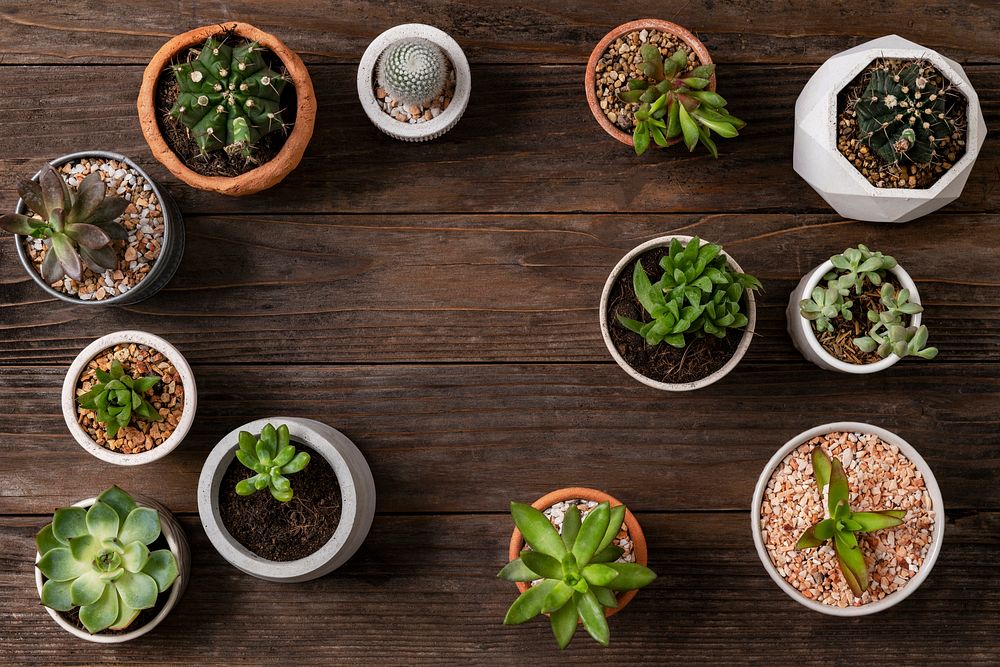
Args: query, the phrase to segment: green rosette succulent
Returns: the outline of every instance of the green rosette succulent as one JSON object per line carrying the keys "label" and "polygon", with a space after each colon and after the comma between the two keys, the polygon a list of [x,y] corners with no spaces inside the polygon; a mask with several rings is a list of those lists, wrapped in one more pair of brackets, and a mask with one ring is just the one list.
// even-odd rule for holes
{"label": "green rosette succulent", "polygon": [[633,289],[637,299],[652,320],[645,322],[618,316],[618,323],[643,337],[649,345],[658,345],[663,342],[682,349],[689,343],[688,337],[702,337],[707,334],[723,339],[730,330],[746,327],[749,322],[747,315],[742,312],[741,300],[746,290],[760,290],[762,285],[755,277],[731,270],[720,246],[715,244],[701,244],[699,237],[693,237],[685,245],[675,238],[671,240],[668,252],[659,262],[663,273],[657,282],[651,283],[640,261],[636,262],[633,272]]}
{"label": "green rosette succulent", "polygon": [[52,283],[67,275],[77,281],[82,280],[85,265],[99,275],[117,266],[117,259],[111,244],[112,240],[126,240],[129,232],[115,220],[123,214],[128,205],[127,201],[119,197],[108,197],[105,185],[97,171],[90,173],[74,191],[51,165],[46,165],[41,171],[39,182],[28,179],[20,181],[17,186],[18,193],[24,203],[38,218],[20,214],[7,214],[0,217],[0,227],[9,232],[49,240],[50,245],[41,266],[40,273],[46,282]]}
{"label": "green rosette succulent", "polygon": [[307,466],[311,458],[307,452],[296,452],[296,448],[290,441],[289,428],[283,424],[276,429],[270,424],[266,424],[262,430],[259,438],[255,438],[251,433],[243,431],[239,433],[239,447],[235,454],[240,463],[257,474],[238,483],[235,488],[238,495],[247,496],[267,488],[275,499],[281,502],[288,502],[294,497],[290,482],[286,476],[299,472]]}
{"label": "green rosette succulent", "polygon": [[287,77],[271,69],[263,57],[265,49],[256,42],[243,43],[235,48],[215,38],[209,38],[201,48],[196,59],[172,65],[180,93],[169,113],[187,127],[203,154],[224,149],[227,153],[252,158],[254,145],[263,137],[273,132],[287,129],[280,106],[280,96],[287,82]]}
{"label": "green rosette succulent", "polygon": [[522,624],[541,614],[548,614],[553,633],[560,648],[568,647],[580,622],[591,637],[604,646],[609,645],[610,635],[604,609],[618,607],[616,593],[643,588],[657,578],[653,571],[641,564],[616,562],[623,552],[613,541],[623,524],[626,508],[621,505],[612,508],[607,501],[594,507],[583,521],[576,505],[566,511],[560,533],[542,512],[529,505],[512,502],[511,514],[528,547],[500,571],[498,578],[516,582],[536,582],[517,598],[508,610],[504,620],[507,625]]}
{"label": "green rosette succulent", "polygon": [[100,495],[90,508],[70,507],[56,510],[52,521],[36,535],[36,544],[40,558],[36,565],[46,579],[41,592],[41,604],[57,611],[67,612],[79,606],[79,620],[92,635],[106,629],[123,630],[133,622],[141,610],[154,607],[159,595],[170,588],[178,576],[178,562],[169,548],[150,552],[148,545],[153,544],[161,534],[159,513],[151,508],[138,506],[131,496],[115,485]]}
{"label": "green rosette succulent", "polygon": [[818,446],[811,453],[814,474],[821,499],[825,497],[828,516],[805,530],[795,546],[797,550],[816,548],[831,540],[838,560],[839,567],[853,593],[860,597],[869,586],[867,565],[855,534],[872,532],[902,524],[906,514],[905,510],[885,510],[869,512],[852,512],[849,502],[850,498],[849,484],[841,461],[837,457],[832,459]]}
{"label": "green rosette succulent", "polygon": [[119,430],[129,424],[133,416],[148,421],[160,421],[164,418],[145,397],[146,393],[162,380],[160,376],[150,375],[139,378],[133,378],[124,372],[124,368],[118,359],[114,359],[108,372],[98,369],[94,371],[99,381],[91,390],[77,397],[79,407],[96,411],[96,418],[99,423],[105,424],[108,438],[114,438]]}

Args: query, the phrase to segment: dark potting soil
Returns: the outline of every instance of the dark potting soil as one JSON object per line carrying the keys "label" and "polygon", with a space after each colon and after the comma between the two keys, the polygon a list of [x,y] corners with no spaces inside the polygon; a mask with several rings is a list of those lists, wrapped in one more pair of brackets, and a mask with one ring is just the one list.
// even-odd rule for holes
{"label": "dark potting soil", "polygon": [[295,560],[308,556],[318,550],[333,536],[341,518],[341,499],[339,483],[333,469],[325,459],[309,448],[296,444],[297,449],[310,453],[310,463],[301,471],[288,476],[294,494],[292,500],[286,503],[275,500],[266,488],[248,496],[239,496],[235,490],[237,483],[256,474],[234,458],[224,474],[219,491],[219,508],[222,521],[229,533],[241,544],[262,558],[282,562]]}
{"label": "dark potting soil", "polygon": [[[682,350],[665,343],[650,347],[643,337],[627,329],[618,322],[617,315],[640,321],[649,321],[649,317],[635,296],[632,283],[633,263],[629,263],[620,273],[609,294],[607,316],[610,337],[618,352],[633,369],[653,380],[669,383],[683,383],[697,381],[710,375],[724,366],[734,354],[744,333],[744,330],[730,330],[724,339],[709,335],[699,338],[688,336],[688,343]],[[660,259],[668,254],[668,247],[660,247],[649,250],[638,258],[652,283],[658,281],[663,272],[659,265]]]}
{"label": "dark potting soil", "polygon": [[[876,351],[864,352],[853,343],[854,338],[865,336],[872,325],[867,318],[867,310],[873,310],[880,313],[883,309],[880,299],[881,285],[876,286],[865,279],[862,295],[856,295],[852,286],[850,294],[845,298],[853,301],[852,311],[852,321],[839,317],[832,321],[835,328],[834,332],[826,331],[819,333],[812,329],[818,341],[825,350],[839,360],[852,364],[861,365],[875,363],[881,360]],[[897,290],[901,287],[895,275],[887,272],[884,281],[889,283]]]}
{"label": "dark potting soil", "polygon": [[[155,605],[148,609],[141,610],[137,616],[130,625],[123,629],[119,630],[106,629],[98,633],[98,635],[120,635],[129,633],[139,629],[153,620],[162,610],[173,589],[171,588],[158,595]],[[57,612],[72,625],[85,632],[89,632],[79,618],[79,607],[66,612]],[[161,549],[170,549],[166,540],[162,535],[148,547],[151,552]]]}
{"label": "dark potting soil", "polygon": [[[173,71],[167,67],[159,76],[156,89],[156,112],[159,129],[167,144],[184,164],[198,174],[210,176],[235,177],[252,170],[273,159],[285,144],[290,127],[285,132],[277,131],[270,133],[254,144],[253,154],[249,159],[239,154],[231,155],[224,150],[213,151],[204,156],[187,128],[169,114],[180,92]],[[282,92],[281,101],[282,116],[289,126],[294,126],[297,103],[294,82],[289,80]],[[287,71],[279,58],[269,51],[265,51],[264,58],[272,70],[287,76]],[[246,44],[247,40],[236,38],[230,33],[227,42],[235,47]],[[215,39],[225,38],[226,33],[220,33]],[[185,60],[189,54],[179,54]]]}

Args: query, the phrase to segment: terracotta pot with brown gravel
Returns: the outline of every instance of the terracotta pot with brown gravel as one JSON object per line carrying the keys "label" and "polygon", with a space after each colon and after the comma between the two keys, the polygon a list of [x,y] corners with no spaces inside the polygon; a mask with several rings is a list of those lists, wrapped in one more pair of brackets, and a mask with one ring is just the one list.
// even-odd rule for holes
{"label": "terracotta pot with brown gravel", "polygon": [[[195,188],[233,196],[249,195],[271,187],[283,180],[299,163],[312,136],[317,109],[315,95],[308,71],[300,57],[276,37],[249,24],[238,22],[226,22],[195,29],[174,37],[158,50],[146,68],[137,102],[138,112],[143,133],[152,153],[174,176]],[[254,168],[235,176],[214,176],[200,174],[185,163],[168,143],[160,126],[160,114],[162,110],[157,108],[157,89],[161,77],[168,75],[171,63],[183,56],[186,51],[203,43],[207,38],[230,32],[246,40],[258,42],[280,60],[294,88],[295,102],[294,123],[283,144],[274,157]]]}
{"label": "terracotta pot with brown gravel", "polygon": [[[568,487],[548,493],[532,503],[532,507],[540,511],[545,512],[557,504],[572,500],[581,500],[595,503],[609,502],[612,507],[623,505],[618,499],[600,490],[582,487]],[[626,539],[630,542],[632,562],[642,565],[648,565],[647,543],[639,523],[630,510],[626,509],[623,528],[628,532]],[[512,561],[518,558],[525,545],[524,539],[520,530],[515,527],[509,545],[509,560]],[[631,590],[620,594],[618,598],[618,607],[605,609],[605,615],[609,617],[621,611],[636,595],[637,590]],[[521,593],[527,591],[530,584],[526,582],[515,582]]]}
{"label": "terracotta pot with brown gravel", "polygon": [[[595,119],[606,132],[620,142],[630,147],[634,145],[631,134],[627,132],[610,120],[601,106],[597,91],[597,67],[602,57],[613,42],[634,32],[655,31],[673,36],[696,55],[701,64],[707,65],[713,62],[707,49],[701,41],[685,28],[669,21],[649,18],[631,21],[618,26],[606,34],[596,45],[589,58],[585,76],[585,90],[589,107]],[[716,78],[713,73],[708,88],[711,92],[716,90]],[[680,139],[669,141],[676,144]]]}

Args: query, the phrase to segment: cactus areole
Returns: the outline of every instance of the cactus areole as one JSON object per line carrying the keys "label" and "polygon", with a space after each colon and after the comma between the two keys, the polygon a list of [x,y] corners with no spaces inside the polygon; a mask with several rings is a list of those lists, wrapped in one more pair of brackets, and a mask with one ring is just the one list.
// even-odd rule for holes
{"label": "cactus areole", "polygon": [[154,156],[179,179],[196,188],[237,196],[248,195],[269,188],[284,179],[300,162],[314,129],[317,102],[308,71],[299,57],[275,36],[244,23],[229,22],[195,29],[175,37],[162,46],[146,67],[137,104],[142,131]]}

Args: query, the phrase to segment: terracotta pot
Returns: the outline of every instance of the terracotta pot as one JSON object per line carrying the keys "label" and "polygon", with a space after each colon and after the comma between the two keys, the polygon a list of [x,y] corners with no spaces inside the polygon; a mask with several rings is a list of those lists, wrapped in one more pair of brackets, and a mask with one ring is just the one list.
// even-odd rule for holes
{"label": "terracotta pot", "polygon": [[[613,508],[622,504],[618,499],[602,491],[584,487],[569,487],[550,492],[531,504],[536,509],[543,511],[556,503],[573,499],[583,499],[601,502],[608,501]],[[630,510],[626,509],[624,521],[633,544],[636,563],[647,566],[648,558],[646,540],[637,520]],[[523,537],[519,529],[515,528],[510,541],[508,558],[512,561],[518,558],[525,545]],[[605,616],[609,617],[621,611],[634,597],[638,591],[632,590],[620,594],[618,598],[619,606],[613,609],[605,609]],[[526,592],[530,584],[526,582],[515,582],[520,592]]]}
{"label": "terracotta pot", "polygon": [[[157,51],[145,70],[137,104],[142,131],[153,155],[176,177],[195,188],[233,196],[249,195],[271,187],[281,181],[299,164],[313,132],[317,107],[313,87],[308,71],[300,58],[276,37],[245,23],[228,22],[195,29],[172,38]],[[156,88],[159,77],[165,73],[172,60],[190,48],[201,44],[208,38],[229,30],[246,39],[259,42],[282,61],[294,86],[297,100],[296,116],[293,128],[280,151],[273,159],[252,170],[235,177],[207,176],[199,174],[186,166],[167,144],[159,130],[156,106]]]}
{"label": "terracotta pot", "polygon": [[[635,31],[655,29],[660,32],[671,34],[683,41],[698,57],[702,64],[712,64],[712,59],[705,45],[688,30],[672,22],[656,19],[638,19],[618,26],[606,34],[595,47],[588,60],[585,78],[585,85],[587,101],[594,118],[607,133],[620,142],[630,147],[634,145],[632,137],[610,122],[601,109],[596,92],[596,65],[610,43],[622,36]],[[716,78],[713,73],[707,90],[716,91]],[[669,141],[670,144],[678,143],[681,139],[679,137]]]}

